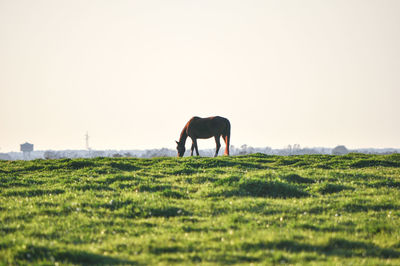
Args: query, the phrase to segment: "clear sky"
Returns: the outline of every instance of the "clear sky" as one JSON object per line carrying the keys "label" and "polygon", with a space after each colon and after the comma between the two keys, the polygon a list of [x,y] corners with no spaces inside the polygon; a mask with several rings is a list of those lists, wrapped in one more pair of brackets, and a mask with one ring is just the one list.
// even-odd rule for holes
{"label": "clear sky", "polygon": [[[345,145],[350,148],[383,147],[400,148],[400,1],[396,0],[324,0],[234,1],[160,0],[126,1],[88,0],[0,0],[0,152],[17,151],[20,144],[26,141],[35,144],[35,149],[84,149],[86,130],[90,136],[90,146],[95,149],[124,149],[173,148],[185,123],[193,116],[224,116],[231,120],[232,127],[231,144],[278,148],[297,143],[304,147]],[[214,147],[213,140],[199,141],[199,148]]]}

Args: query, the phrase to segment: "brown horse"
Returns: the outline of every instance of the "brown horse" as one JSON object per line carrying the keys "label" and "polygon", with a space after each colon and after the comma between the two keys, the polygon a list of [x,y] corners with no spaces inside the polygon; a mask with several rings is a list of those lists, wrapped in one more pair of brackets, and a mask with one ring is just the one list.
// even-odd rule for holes
{"label": "brown horse", "polygon": [[180,142],[176,141],[177,145],[178,157],[182,157],[185,152],[185,143],[188,136],[192,139],[191,153],[191,157],[195,148],[197,156],[199,156],[198,148],[197,143],[197,139],[205,139],[213,137],[215,138],[216,146],[216,151],[214,157],[217,156],[221,145],[220,142],[220,136],[222,136],[225,142],[226,146],[224,154],[229,156],[230,130],[231,126],[229,120],[225,118],[217,116],[205,118],[196,117],[192,117],[187,123],[181,132],[179,141]]}

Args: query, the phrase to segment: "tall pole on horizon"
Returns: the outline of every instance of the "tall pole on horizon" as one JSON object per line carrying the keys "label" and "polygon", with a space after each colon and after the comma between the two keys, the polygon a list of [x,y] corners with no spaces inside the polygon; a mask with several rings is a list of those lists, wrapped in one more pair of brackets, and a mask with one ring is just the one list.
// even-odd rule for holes
{"label": "tall pole on horizon", "polygon": [[86,149],[89,150],[90,150],[89,141],[89,136],[87,131],[85,135],[86,145]]}

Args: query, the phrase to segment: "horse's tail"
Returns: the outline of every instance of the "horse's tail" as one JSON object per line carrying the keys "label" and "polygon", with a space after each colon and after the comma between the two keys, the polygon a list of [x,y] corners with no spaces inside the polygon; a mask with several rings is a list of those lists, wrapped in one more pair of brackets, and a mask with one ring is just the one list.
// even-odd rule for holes
{"label": "horse's tail", "polygon": [[227,120],[226,133],[225,131],[224,137],[225,139],[224,140],[226,145],[224,155],[230,156],[229,155],[230,140],[230,136],[231,126],[229,120]]}

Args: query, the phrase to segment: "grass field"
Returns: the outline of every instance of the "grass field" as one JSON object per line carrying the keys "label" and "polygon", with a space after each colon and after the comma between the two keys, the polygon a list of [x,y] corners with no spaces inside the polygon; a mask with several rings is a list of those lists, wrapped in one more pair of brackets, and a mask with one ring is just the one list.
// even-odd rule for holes
{"label": "grass field", "polygon": [[252,264],[377,265],[400,265],[400,154],[388,155],[374,155],[352,154],[341,156],[316,155],[283,157],[254,154],[255,155],[211,158],[158,158],[152,159],[116,158],[74,159],[22,161],[0,161],[0,264],[176,264]]}

